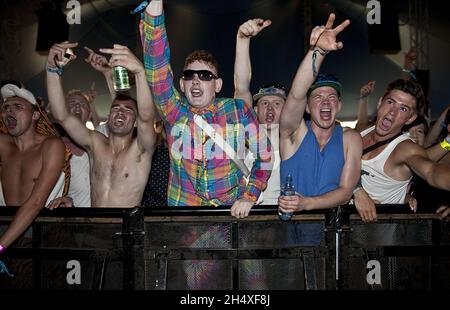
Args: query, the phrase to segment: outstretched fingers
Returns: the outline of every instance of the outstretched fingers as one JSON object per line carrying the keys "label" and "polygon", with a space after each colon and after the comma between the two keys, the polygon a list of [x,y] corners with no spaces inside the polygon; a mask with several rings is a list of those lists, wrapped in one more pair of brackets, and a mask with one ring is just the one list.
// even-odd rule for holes
{"label": "outstretched fingers", "polygon": [[102,53],[114,55],[118,55],[123,54],[123,50],[112,48],[102,48],[98,50]]}
{"label": "outstretched fingers", "polygon": [[335,14],[333,13],[331,13],[328,18],[327,22],[326,23],[326,29],[332,29],[335,19]]}
{"label": "outstretched fingers", "polygon": [[85,59],[86,62],[91,62],[92,59],[95,54],[95,52],[91,49],[85,46],[84,45],[84,49],[88,52],[88,57],[86,58]]}
{"label": "outstretched fingers", "polygon": [[344,30],[350,23],[350,20],[346,19],[348,20],[346,20],[340,24],[335,28],[334,29],[335,33],[337,34]]}

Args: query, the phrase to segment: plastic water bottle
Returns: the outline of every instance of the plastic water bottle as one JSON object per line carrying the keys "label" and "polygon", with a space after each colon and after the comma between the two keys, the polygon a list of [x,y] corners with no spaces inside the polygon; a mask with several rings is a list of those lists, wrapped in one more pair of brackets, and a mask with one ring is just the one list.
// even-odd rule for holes
{"label": "plastic water bottle", "polygon": [[[292,196],[296,194],[295,189],[292,183],[292,177],[289,173],[286,177],[285,182],[281,187],[281,195],[284,196]],[[293,215],[293,212],[282,212],[279,208],[278,212],[280,220],[286,221],[291,219]]]}

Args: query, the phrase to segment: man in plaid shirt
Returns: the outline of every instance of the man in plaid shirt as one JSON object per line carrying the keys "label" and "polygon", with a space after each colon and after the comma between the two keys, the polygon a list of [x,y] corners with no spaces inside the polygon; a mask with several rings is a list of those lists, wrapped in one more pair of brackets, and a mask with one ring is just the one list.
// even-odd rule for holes
{"label": "man in plaid shirt", "polygon": [[[268,139],[264,132],[259,130],[259,125],[250,103],[228,98],[216,98],[216,94],[221,90],[222,81],[218,76],[218,66],[212,55],[205,51],[194,51],[186,58],[183,75],[179,82],[183,96],[175,89],[173,74],[169,63],[170,53],[164,21],[162,0],[153,0],[147,7],[140,24],[141,37],[144,50],[144,61],[148,81],[160,114],[165,124],[171,159],[171,167],[168,192],[168,206],[233,205],[230,214],[238,218],[246,217],[264,188],[271,173],[272,163],[272,153]],[[257,156],[247,180],[239,166],[239,161],[245,158],[245,146]],[[235,153],[236,161],[232,157],[218,141],[217,136],[222,137]],[[210,124],[216,131],[206,133],[201,122]]]}

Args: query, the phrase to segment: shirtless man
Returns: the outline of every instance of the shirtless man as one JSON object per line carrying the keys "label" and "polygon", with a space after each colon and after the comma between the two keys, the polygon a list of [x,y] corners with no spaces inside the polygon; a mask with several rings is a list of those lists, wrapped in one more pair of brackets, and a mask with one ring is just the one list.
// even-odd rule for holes
{"label": "shirtless man", "polygon": [[38,110],[36,100],[32,93],[16,85],[6,84],[1,90],[4,101],[1,107],[1,117],[8,130],[8,134],[0,134],[0,142],[1,182],[6,205],[19,207],[8,229],[0,238],[0,251],[9,246],[28,228],[41,210],[45,205],[61,174],[64,164],[65,146],[60,138],[38,134],[36,130],[37,123],[41,115]]}
{"label": "shirtless man", "polygon": [[[75,48],[78,44],[65,42],[53,46],[50,51],[47,62],[47,85],[50,107],[55,118],[64,128],[74,141],[87,151],[90,161],[91,197],[92,207],[134,207],[140,204],[151,166],[151,160],[155,145],[155,134],[153,126],[154,118],[154,107],[151,94],[147,84],[146,77],[143,65],[131,52],[126,46],[116,45],[111,49],[100,49],[101,52],[111,54],[110,66],[123,66],[135,75],[137,91],[137,104],[132,98],[119,94],[112,103],[108,120],[109,138],[100,133],[87,129],[81,121],[68,111],[65,99],[60,76],[54,59],[61,61],[67,48]],[[135,121],[137,126],[137,137],[133,139],[133,132]],[[71,55],[69,61],[70,63],[77,56]]]}

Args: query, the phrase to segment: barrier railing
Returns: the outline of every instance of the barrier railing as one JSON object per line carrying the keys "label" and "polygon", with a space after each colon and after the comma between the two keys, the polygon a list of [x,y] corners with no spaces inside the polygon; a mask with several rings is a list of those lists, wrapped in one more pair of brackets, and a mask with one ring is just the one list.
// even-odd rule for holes
{"label": "barrier railing", "polygon": [[[436,215],[425,213],[412,214],[407,205],[381,205],[377,207],[378,221],[373,224],[363,224],[353,206],[343,206],[328,210],[296,213],[291,221],[283,222],[278,219],[277,208],[273,206],[255,206],[248,218],[238,220],[232,217],[228,207],[210,208],[187,207],[183,208],[86,209],[82,208],[43,210],[29,231],[0,257],[8,271],[0,274],[0,289],[147,289],[151,290],[182,289],[369,289],[450,289],[450,225],[437,219]],[[0,234],[5,231],[17,208],[1,208],[0,209]]]}

